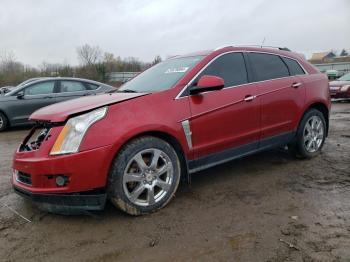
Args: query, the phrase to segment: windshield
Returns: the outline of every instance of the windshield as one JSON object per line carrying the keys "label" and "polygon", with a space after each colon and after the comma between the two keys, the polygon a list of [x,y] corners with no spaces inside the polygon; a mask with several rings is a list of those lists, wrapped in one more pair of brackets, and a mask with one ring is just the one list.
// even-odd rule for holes
{"label": "windshield", "polygon": [[156,65],[145,71],[119,88],[118,92],[136,92],[145,93],[166,90],[171,88],[175,84],[191,69],[204,57],[202,56],[193,56],[191,57],[173,58],[160,63]]}
{"label": "windshield", "polygon": [[338,81],[350,81],[350,73],[349,73],[347,74],[346,74],[341,77],[336,80]]}

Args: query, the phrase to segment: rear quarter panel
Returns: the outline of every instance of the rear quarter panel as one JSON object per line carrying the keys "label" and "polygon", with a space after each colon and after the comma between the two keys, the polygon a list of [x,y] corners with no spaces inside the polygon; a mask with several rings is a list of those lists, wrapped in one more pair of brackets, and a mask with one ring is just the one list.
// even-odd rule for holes
{"label": "rear quarter panel", "polygon": [[326,75],[318,72],[313,74],[305,75],[301,76],[301,78],[306,88],[306,97],[305,104],[303,112],[304,112],[311,106],[316,103],[320,103],[324,104],[330,111],[331,105],[329,89],[329,84],[328,79]]}

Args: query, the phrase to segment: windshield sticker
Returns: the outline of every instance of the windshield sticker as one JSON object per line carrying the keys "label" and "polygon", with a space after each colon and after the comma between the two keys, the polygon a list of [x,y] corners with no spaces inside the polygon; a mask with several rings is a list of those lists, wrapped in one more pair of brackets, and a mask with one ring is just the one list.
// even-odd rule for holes
{"label": "windshield sticker", "polygon": [[189,68],[190,67],[180,67],[178,68],[170,68],[165,71],[165,74],[174,73],[182,73],[186,72]]}

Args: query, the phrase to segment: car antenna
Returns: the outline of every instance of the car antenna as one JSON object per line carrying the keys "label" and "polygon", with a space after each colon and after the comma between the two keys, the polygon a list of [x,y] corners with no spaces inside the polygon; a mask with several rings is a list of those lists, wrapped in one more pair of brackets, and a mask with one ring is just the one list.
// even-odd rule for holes
{"label": "car antenna", "polygon": [[265,41],[265,37],[264,37],[262,42],[261,45],[261,49],[263,46]]}

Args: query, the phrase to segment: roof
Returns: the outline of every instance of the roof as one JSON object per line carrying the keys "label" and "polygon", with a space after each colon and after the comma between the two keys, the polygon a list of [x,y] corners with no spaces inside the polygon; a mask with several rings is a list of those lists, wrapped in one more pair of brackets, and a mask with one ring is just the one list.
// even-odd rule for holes
{"label": "roof", "polygon": [[93,83],[100,85],[106,85],[106,84],[96,81],[88,79],[81,78],[69,77],[39,77],[38,78],[34,78],[32,79],[36,79],[31,82],[29,83],[31,84],[35,82],[38,82],[50,80],[71,80],[82,81],[86,82]]}
{"label": "roof", "polygon": [[227,45],[229,46],[224,46],[217,48],[214,50],[206,50],[194,52],[182,55],[174,56],[170,58],[174,58],[184,57],[195,56],[206,56],[216,52],[221,53],[224,51],[250,51],[263,52],[276,54],[293,57],[296,57],[304,59],[303,55],[289,51],[286,51],[290,49],[282,48],[253,46],[238,46],[230,45],[232,46]]}
{"label": "roof", "polygon": [[336,55],[333,52],[329,51],[325,52],[323,52],[313,53],[311,58],[310,60],[318,61],[322,61],[324,58],[329,57],[333,57]]}

